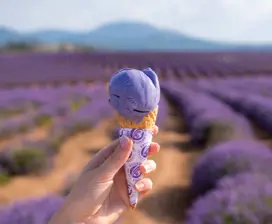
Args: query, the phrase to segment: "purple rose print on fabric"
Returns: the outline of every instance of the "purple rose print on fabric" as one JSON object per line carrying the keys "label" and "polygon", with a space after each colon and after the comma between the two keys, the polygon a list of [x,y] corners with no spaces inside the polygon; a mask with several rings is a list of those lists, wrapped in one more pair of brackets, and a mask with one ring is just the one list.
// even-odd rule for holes
{"label": "purple rose print on fabric", "polygon": [[143,158],[146,158],[148,156],[149,150],[149,145],[144,145],[146,146],[143,146],[140,153]]}
{"label": "purple rose print on fabric", "polygon": [[130,196],[132,193],[132,187],[129,183],[128,185],[128,195]]}
{"label": "purple rose print on fabric", "polygon": [[141,176],[140,165],[138,164],[133,165],[130,169],[130,175],[134,178],[139,178]]}
{"label": "purple rose print on fabric", "polygon": [[119,129],[119,137],[122,137],[124,133],[122,132],[124,132],[123,129]]}
{"label": "purple rose print on fabric", "polygon": [[141,140],[144,136],[144,130],[142,129],[132,129],[131,132],[131,138],[134,140]]}
{"label": "purple rose print on fabric", "polygon": [[145,161],[148,156],[149,151],[149,147],[152,140],[152,132],[148,130],[143,129],[139,129],[121,128],[119,132],[120,137],[125,136],[130,137],[133,142],[133,148],[131,153],[125,165],[125,169],[127,181],[128,195],[129,195],[130,205],[136,205],[138,201],[138,193],[133,187],[137,181],[141,179],[143,177],[142,173],[140,169],[140,165]]}

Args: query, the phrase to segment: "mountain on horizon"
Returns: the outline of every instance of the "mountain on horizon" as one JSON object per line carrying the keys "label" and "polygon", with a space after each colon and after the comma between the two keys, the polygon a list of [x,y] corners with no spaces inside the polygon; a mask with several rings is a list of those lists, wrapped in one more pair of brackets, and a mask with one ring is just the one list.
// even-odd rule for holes
{"label": "mountain on horizon", "polygon": [[205,40],[193,37],[169,30],[157,28],[149,24],[134,22],[117,22],[106,24],[98,28],[88,32],[79,32],[56,30],[44,30],[26,33],[21,33],[13,29],[5,27],[0,27],[0,45],[4,45],[10,43],[24,42],[27,43],[52,44],[69,43],[80,45],[92,46],[99,49],[99,48],[111,50],[130,51],[199,51],[210,51],[233,50],[249,50],[272,51],[272,45],[248,44],[234,44]]}

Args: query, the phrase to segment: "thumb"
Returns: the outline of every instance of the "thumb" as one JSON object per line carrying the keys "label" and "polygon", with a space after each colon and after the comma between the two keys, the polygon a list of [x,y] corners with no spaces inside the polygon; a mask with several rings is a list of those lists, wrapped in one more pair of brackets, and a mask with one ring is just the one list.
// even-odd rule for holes
{"label": "thumb", "polygon": [[132,144],[133,146],[132,140],[125,136],[122,136],[120,139],[120,143],[116,148],[112,155],[105,161],[101,167],[103,173],[107,175],[108,176],[114,177],[114,176],[120,169],[125,163],[129,157],[131,153],[132,149]]}

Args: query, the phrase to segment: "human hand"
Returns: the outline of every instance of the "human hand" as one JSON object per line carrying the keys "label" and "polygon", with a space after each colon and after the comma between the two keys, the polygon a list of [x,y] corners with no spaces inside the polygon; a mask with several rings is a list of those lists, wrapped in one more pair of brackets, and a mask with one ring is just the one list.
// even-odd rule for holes
{"label": "human hand", "polygon": [[[50,224],[58,224],[56,223],[71,224],[81,223],[88,224],[110,224],[117,220],[122,212],[129,208],[129,200],[125,172],[123,166],[127,160],[132,150],[133,142],[128,138],[124,136],[121,140],[115,140],[109,145],[98,152],[86,166],[74,186],[70,193],[67,197],[61,209],[57,212],[49,223]],[[139,193],[139,201],[152,189],[152,181],[148,178],[144,178],[135,184],[135,188]],[[156,163],[152,160],[147,160],[140,168],[142,173],[145,174],[152,172],[156,169]],[[159,145],[156,143],[151,143],[149,151],[149,155],[159,152]],[[158,126],[153,131],[154,135],[158,133]]]}

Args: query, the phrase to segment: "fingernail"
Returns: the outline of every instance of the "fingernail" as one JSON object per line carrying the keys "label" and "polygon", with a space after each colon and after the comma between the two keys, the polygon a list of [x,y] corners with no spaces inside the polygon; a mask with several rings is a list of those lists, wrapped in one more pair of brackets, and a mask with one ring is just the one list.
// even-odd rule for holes
{"label": "fingernail", "polygon": [[135,185],[138,191],[139,190],[143,190],[144,189],[144,185],[141,181],[140,183],[136,183],[136,185]]}
{"label": "fingernail", "polygon": [[125,149],[128,148],[130,144],[130,140],[128,139],[129,138],[123,135],[120,139],[120,144],[121,148]]}
{"label": "fingernail", "polygon": [[159,149],[160,149],[160,145],[157,143],[155,143],[156,147]]}
{"label": "fingernail", "polygon": [[146,173],[147,171],[147,173],[151,171],[152,169],[151,165],[150,164],[146,164],[144,165],[145,171]]}

